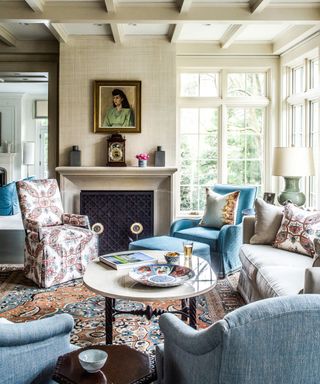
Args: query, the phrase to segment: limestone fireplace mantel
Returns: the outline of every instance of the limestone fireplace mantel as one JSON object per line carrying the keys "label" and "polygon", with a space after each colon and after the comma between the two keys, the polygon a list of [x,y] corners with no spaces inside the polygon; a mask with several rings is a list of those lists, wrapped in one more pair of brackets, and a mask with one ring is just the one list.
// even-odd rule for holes
{"label": "limestone fireplace mantel", "polygon": [[177,171],[177,167],[83,167],[60,166],[55,169],[60,175],[60,187],[65,211],[77,213],[80,211],[80,190],[129,190],[133,191],[140,190],[150,190],[154,191],[154,216],[155,220],[154,225],[155,235],[167,234],[174,215],[174,202],[175,180],[174,175]]}

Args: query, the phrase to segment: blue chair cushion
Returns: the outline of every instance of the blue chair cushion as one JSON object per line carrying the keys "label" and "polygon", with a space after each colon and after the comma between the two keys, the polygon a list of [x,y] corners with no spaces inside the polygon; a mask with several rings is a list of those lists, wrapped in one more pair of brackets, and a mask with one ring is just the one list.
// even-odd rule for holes
{"label": "blue chair cushion", "polygon": [[20,212],[17,193],[15,182],[12,182],[4,186],[0,187],[0,216],[7,216],[16,214]]}
{"label": "blue chair cushion", "polygon": [[[167,236],[158,236],[156,237],[152,237],[134,241],[129,244],[129,250],[141,250],[145,249],[170,251],[183,252],[183,241],[185,240],[179,238]],[[206,244],[197,242],[192,239],[194,241],[193,246],[193,254],[200,257],[204,258],[206,261],[210,262],[210,247]]]}
{"label": "blue chair cushion", "polygon": [[207,244],[210,246],[211,252],[217,250],[217,241],[220,231],[220,230],[215,229],[206,227],[196,226],[198,227],[194,227],[181,230],[174,233],[174,236],[177,237],[188,240],[190,240],[198,242]]}

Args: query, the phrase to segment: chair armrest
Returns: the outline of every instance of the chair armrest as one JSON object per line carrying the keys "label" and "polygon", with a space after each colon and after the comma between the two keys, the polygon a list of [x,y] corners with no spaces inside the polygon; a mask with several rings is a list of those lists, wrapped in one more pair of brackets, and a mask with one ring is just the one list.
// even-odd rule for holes
{"label": "chair armrest", "polygon": [[156,346],[156,361],[157,379],[157,384],[161,384],[163,383],[164,375],[164,344],[159,344],[157,345]]}
{"label": "chair armrest", "polygon": [[171,224],[170,231],[170,236],[174,236],[174,233],[181,230],[190,228],[194,227],[198,225],[201,219],[197,218],[198,219],[180,219],[175,221]]}
{"label": "chair armrest", "polygon": [[42,238],[42,224],[34,220],[28,219],[25,219],[25,232],[27,237],[35,241],[40,241]]}
{"label": "chair armrest", "polygon": [[250,244],[250,240],[253,235],[254,235],[255,231],[255,216],[245,216],[243,219],[243,243],[246,244]]}
{"label": "chair armrest", "polygon": [[307,294],[308,293],[315,293],[319,294],[320,292],[320,268],[318,267],[312,267],[310,268],[306,268],[305,272],[305,276],[304,287],[303,293]]}
{"label": "chair armrest", "polygon": [[218,239],[218,243],[219,251],[225,253],[235,250],[241,246],[242,242],[242,224],[239,224],[235,225],[224,225],[221,229],[219,233]]}
{"label": "chair armrest", "polygon": [[217,322],[212,326],[204,330],[200,331],[195,330],[175,316],[176,315],[166,313],[162,315],[159,320],[160,328],[164,335],[165,339],[165,346],[167,342],[176,344],[180,348],[189,353],[195,355],[200,355],[208,353],[218,346],[222,341],[223,334],[226,329],[226,322],[223,320]]}
{"label": "chair armrest", "polygon": [[90,229],[89,219],[87,215],[72,214],[64,213],[62,216],[62,220],[63,224],[67,224],[78,227],[82,227],[85,228]]}

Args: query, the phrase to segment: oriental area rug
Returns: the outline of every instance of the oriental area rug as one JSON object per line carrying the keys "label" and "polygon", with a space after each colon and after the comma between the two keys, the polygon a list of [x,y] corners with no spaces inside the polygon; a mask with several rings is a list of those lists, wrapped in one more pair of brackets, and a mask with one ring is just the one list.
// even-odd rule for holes
{"label": "oriental area rug", "polygon": [[[4,317],[15,323],[30,321],[52,316],[56,314],[67,313],[73,316],[75,323],[71,338],[72,343],[82,347],[94,344],[104,344],[105,340],[104,321],[104,298],[88,290],[83,284],[82,278],[46,289],[41,289],[37,287],[29,280],[24,277],[22,269],[17,266],[15,268],[2,266],[0,270],[0,317]],[[197,306],[198,328],[202,329],[221,319],[225,314],[245,304],[240,295],[236,290],[238,273],[226,279],[219,280],[215,288],[210,292],[198,298]],[[115,344],[125,344],[137,349],[151,353],[157,343],[163,341],[158,325],[158,318],[154,317],[149,321],[144,317],[129,315],[118,315],[115,320],[113,338]],[[116,300],[117,309],[140,309],[146,304]],[[180,309],[180,300],[164,302],[155,306],[164,309]]]}

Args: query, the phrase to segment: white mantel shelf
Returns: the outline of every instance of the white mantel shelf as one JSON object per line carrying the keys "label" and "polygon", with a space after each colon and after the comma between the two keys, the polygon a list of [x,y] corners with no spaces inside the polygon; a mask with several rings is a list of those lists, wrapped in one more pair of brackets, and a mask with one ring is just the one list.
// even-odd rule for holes
{"label": "white mantel shelf", "polygon": [[79,166],[75,167],[69,166],[62,166],[55,168],[57,172],[62,175],[75,176],[77,175],[82,176],[115,176],[119,177],[126,176],[144,177],[149,176],[160,176],[160,177],[173,175],[177,171],[177,167],[112,167],[89,167]]}

